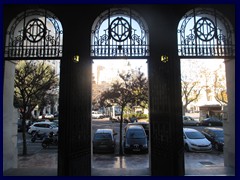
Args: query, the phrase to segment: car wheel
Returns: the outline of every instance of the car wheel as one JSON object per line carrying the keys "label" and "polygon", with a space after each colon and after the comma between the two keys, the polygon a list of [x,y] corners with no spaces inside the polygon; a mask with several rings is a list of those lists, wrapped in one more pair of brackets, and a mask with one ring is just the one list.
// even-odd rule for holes
{"label": "car wheel", "polygon": [[216,142],[214,145],[214,148],[217,150],[219,150],[219,146]]}
{"label": "car wheel", "polygon": [[32,137],[35,133],[35,131],[32,131],[31,133]]}
{"label": "car wheel", "polygon": [[142,153],[147,154],[148,154],[148,150],[146,150]]}
{"label": "car wheel", "polygon": [[184,147],[186,152],[189,152],[190,151],[189,148],[188,144],[184,144],[186,145]]}
{"label": "car wheel", "polygon": [[45,150],[48,146],[48,143],[44,142],[42,142],[42,146]]}
{"label": "car wheel", "polygon": [[209,122],[208,126],[212,126],[211,122],[210,124]]}

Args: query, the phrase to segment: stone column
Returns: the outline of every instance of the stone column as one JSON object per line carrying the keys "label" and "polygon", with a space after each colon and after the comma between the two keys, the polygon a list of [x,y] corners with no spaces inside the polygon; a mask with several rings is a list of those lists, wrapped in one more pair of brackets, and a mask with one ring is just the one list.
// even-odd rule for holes
{"label": "stone column", "polygon": [[224,121],[224,162],[225,166],[235,168],[235,59],[229,59],[225,60],[226,75],[227,89],[228,101],[228,105],[227,109],[228,109],[226,118]]}
{"label": "stone column", "polygon": [[17,113],[13,106],[14,88],[15,67],[15,63],[10,61],[5,61],[4,75],[3,92],[3,144],[3,171],[7,170],[11,168],[16,168],[17,166],[17,158],[18,154],[17,143]]}

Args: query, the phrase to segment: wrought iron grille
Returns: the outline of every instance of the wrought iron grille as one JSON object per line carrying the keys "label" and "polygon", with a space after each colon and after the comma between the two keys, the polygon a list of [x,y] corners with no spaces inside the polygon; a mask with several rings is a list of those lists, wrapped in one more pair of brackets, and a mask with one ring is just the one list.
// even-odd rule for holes
{"label": "wrought iron grille", "polygon": [[213,9],[197,8],[199,9],[194,9],[187,13],[182,19],[179,24],[178,29],[178,56],[199,57],[235,57],[235,46],[234,31],[230,24],[222,14]]}
{"label": "wrought iron grille", "polygon": [[51,13],[45,10],[41,9],[31,9],[33,10],[28,10],[18,15],[10,24],[7,32],[5,48],[5,53],[4,55],[5,59],[18,59],[16,60],[22,59],[26,60],[31,59],[58,59],[62,57],[63,47],[63,32],[61,24],[57,18]]}
{"label": "wrought iron grille", "polygon": [[130,9],[110,9],[106,11],[99,16],[94,23],[91,34],[91,56],[94,57],[142,57],[149,56],[149,32],[146,25],[139,15],[135,12]]}

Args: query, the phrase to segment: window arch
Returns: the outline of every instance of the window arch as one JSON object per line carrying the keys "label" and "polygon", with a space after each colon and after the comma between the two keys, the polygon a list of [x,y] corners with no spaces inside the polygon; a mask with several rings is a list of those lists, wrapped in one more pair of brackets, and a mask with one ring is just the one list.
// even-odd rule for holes
{"label": "window arch", "polygon": [[5,52],[4,56],[6,60],[9,59],[13,60],[14,59],[18,60],[21,59],[27,60],[30,59],[58,59],[62,57],[63,47],[63,31],[61,23],[55,15],[48,11],[43,9],[31,9],[21,13],[14,19],[12,21],[8,28],[6,37]]}
{"label": "window arch", "polygon": [[193,57],[235,57],[235,48],[234,31],[229,22],[223,15],[214,9],[206,8],[198,8],[192,10],[185,14],[179,23],[178,28],[178,55],[184,57],[182,56]]}
{"label": "window arch", "polygon": [[117,57],[119,58],[124,57],[144,57],[149,56],[149,32],[146,24],[142,18],[134,11],[130,9],[109,9],[101,14],[95,21],[92,27],[91,36],[91,57]]}

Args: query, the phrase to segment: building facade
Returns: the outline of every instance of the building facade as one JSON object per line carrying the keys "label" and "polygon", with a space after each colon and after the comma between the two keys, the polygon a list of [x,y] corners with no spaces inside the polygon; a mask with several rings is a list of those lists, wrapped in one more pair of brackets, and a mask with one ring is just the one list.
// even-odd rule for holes
{"label": "building facade", "polygon": [[[150,4],[108,5],[104,4],[95,6],[86,4],[66,5],[4,5],[3,11],[4,15],[4,35],[5,39],[4,58],[4,69],[3,116],[4,136],[3,158],[4,164],[3,171],[16,166],[17,156],[14,151],[7,151],[11,148],[16,150],[16,133],[14,129],[14,119],[11,113],[13,109],[11,101],[13,96],[14,60],[22,59],[27,60],[61,60],[60,75],[59,125],[58,175],[69,176],[84,175],[91,176],[91,99],[92,59],[147,59],[148,63],[149,93],[150,144],[150,165],[151,175],[174,176],[184,176],[184,153],[182,127],[182,110],[181,91],[180,58],[225,58],[228,95],[229,100],[228,109],[228,119],[224,122],[226,147],[224,153],[226,166],[235,167],[235,57],[235,5],[185,5]],[[131,28],[134,23],[138,24],[138,29]]]}

